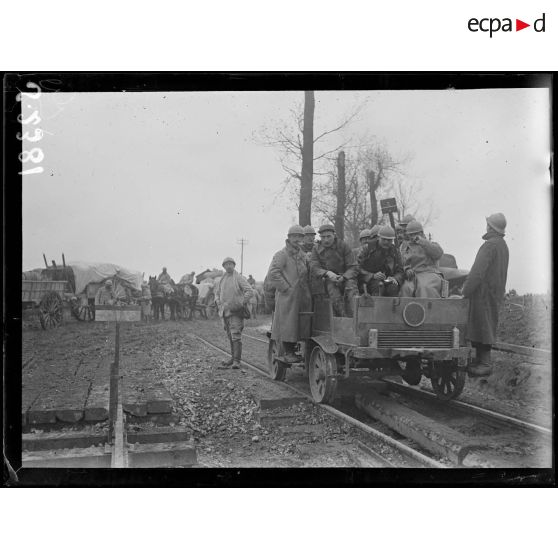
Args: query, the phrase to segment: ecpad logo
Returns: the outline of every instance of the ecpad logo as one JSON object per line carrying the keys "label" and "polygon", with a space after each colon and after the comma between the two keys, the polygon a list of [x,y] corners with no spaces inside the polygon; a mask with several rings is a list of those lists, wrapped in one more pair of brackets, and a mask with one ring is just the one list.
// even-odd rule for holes
{"label": "ecpad logo", "polygon": [[[468,29],[472,32],[488,32],[490,39],[495,32],[513,32],[512,18],[484,18],[480,19],[472,18],[468,22]],[[532,26],[535,32],[545,32],[545,13],[543,13],[541,17],[535,20]],[[516,18],[515,21],[515,32],[520,31],[532,25]]]}

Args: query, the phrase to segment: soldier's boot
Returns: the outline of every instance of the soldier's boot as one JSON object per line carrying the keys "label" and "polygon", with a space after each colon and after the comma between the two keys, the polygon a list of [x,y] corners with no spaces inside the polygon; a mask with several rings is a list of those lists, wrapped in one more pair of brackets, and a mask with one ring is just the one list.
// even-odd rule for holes
{"label": "soldier's boot", "polygon": [[470,367],[468,372],[469,376],[478,377],[484,377],[488,376],[492,373],[491,354],[491,345],[479,345],[477,348],[477,364]]}
{"label": "soldier's boot", "polygon": [[236,341],[232,341],[233,351],[233,360],[232,369],[241,369],[242,342],[239,340],[234,340]]}
{"label": "soldier's boot", "polygon": [[233,363],[234,359],[234,352],[233,343],[231,339],[229,339],[230,344],[231,356],[228,360],[225,360],[221,361],[220,369],[221,368],[226,368],[230,367]]}

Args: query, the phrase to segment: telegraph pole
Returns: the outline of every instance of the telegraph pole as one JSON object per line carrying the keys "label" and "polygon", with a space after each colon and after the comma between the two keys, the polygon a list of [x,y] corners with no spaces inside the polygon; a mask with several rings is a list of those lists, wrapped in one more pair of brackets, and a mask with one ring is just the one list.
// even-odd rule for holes
{"label": "telegraph pole", "polygon": [[244,245],[247,244],[248,244],[248,240],[244,238],[239,239],[241,240],[237,240],[237,244],[240,244],[241,246],[241,268],[240,273],[242,276],[243,272],[243,261]]}

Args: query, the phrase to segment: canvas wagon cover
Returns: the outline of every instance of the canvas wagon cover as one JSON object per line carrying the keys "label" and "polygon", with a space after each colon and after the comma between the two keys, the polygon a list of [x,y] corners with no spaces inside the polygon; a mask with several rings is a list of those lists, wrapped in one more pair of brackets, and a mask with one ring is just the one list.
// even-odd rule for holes
{"label": "canvas wagon cover", "polygon": [[68,265],[72,268],[75,278],[75,294],[81,294],[89,283],[99,283],[109,278],[115,277],[126,283],[131,287],[137,290],[141,290],[143,277],[143,273],[127,269],[117,265],[109,263],[98,263],[70,262]]}

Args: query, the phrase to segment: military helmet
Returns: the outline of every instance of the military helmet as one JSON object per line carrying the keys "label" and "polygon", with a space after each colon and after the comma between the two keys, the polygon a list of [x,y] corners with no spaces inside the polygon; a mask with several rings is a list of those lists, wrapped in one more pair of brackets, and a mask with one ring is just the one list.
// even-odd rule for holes
{"label": "military helmet", "polygon": [[288,236],[293,235],[304,235],[304,228],[299,225],[294,225],[290,227],[288,231]]}
{"label": "military helmet", "polygon": [[315,235],[316,233],[314,229],[311,225],[308,225],[303,228],[305,236],[306,235],[313,234]]}
{"label": "military helmet", "polygon": [[231,257],[227,257],[222,261],[223,268],[226,263],[233,263],[235,266],[236,264],[235,260]]}
{"label": "military helmet", "polygon": [[385,225],[381,227],[380,227],[378,232],[378,236],[381,238],[386,239],[391,239],[391,240],[395,239],[395,233],[394,229],[390,226],[389,225]]}
{"label": "military helmet", "polygon": [[406,231],[407,235],[412,235],[423,232],[423,227],[418,221],[414,220],[407,225]]}
{"label": "military helmet", "polygon": [[505,230],[507,223],[505,216],[501,213],[496,213],[486,217],[487,224],[497,232],[501,234],[505,234]]}
{"label": "military helmet", "polygon": [[363,240],[361,239],[366,238],[370,237],[370,229],[364,229],[360,232],[359,236],[359,240]]}
{"label": "military helmet", "polygon": [[320,226],[318,231],[320,235],[321,233],[328,231],[335,232],[335,227],[331,224],[324,224]]}
{"label": "military helmet", "polygon": [[413,215],[407,214],[409,215],[406,215],[401,219],[400,224],[403,227],[407,227],[410,222],[415,221],[415,219]]}
{"label": "military helmet", "polygon": [[370,229],[370,235],[368,235],[372,238],[376,238],[378,235],[378,233],[380,228],[381,227],[377,224]]}

